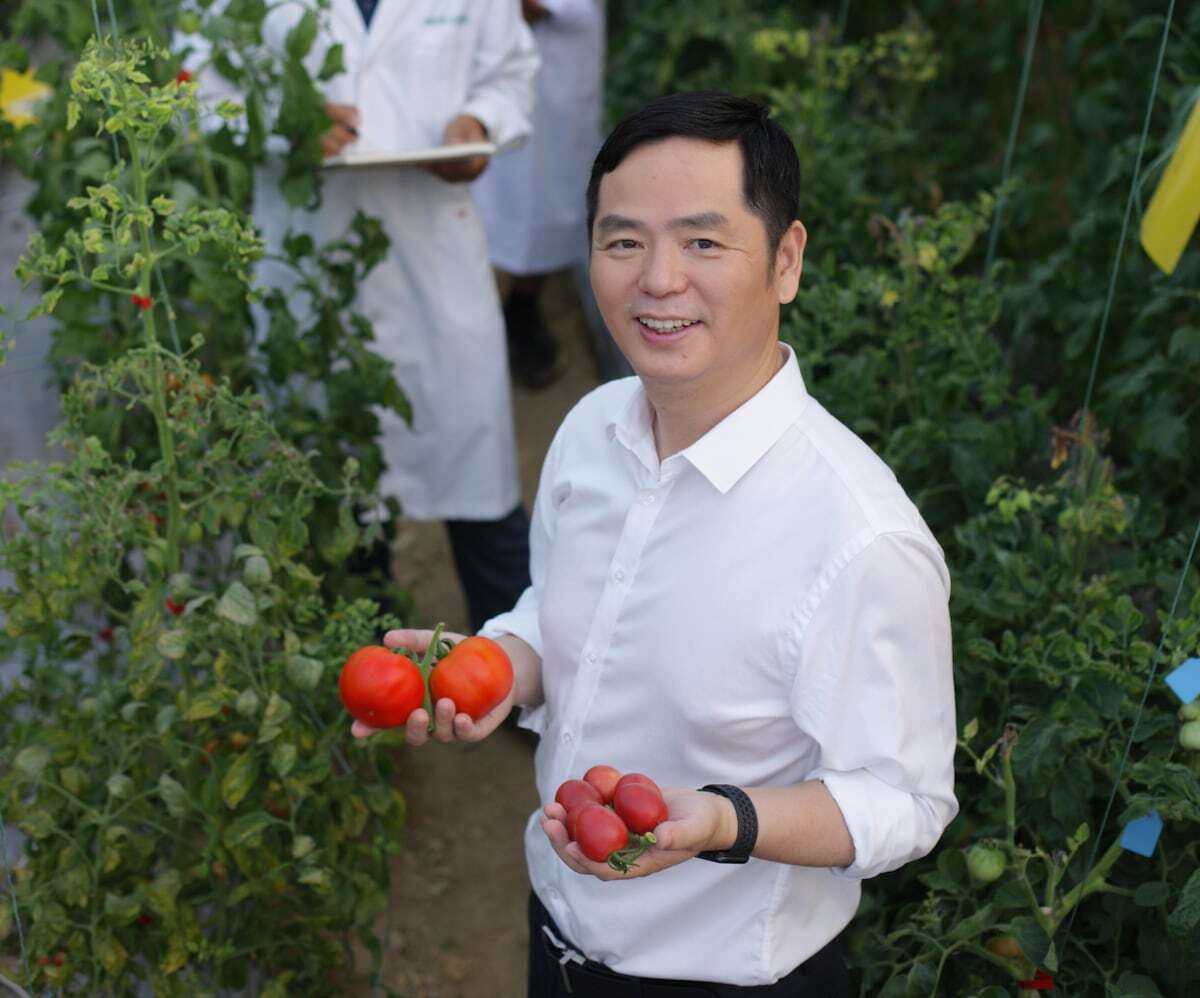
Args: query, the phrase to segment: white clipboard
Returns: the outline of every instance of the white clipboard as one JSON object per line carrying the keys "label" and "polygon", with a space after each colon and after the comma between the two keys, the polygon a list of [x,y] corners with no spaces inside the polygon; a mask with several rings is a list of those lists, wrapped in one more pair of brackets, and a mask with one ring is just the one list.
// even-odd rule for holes
{"label": "white clipboard", "polygon": [[473,142],[394,152],[374,151],[347,151],[322,161],[322,168],[344,167],[349,168],[357,167],[422,165],[436,162],[480,156],[493,156],[497,151],[497,146],[490,142]]}

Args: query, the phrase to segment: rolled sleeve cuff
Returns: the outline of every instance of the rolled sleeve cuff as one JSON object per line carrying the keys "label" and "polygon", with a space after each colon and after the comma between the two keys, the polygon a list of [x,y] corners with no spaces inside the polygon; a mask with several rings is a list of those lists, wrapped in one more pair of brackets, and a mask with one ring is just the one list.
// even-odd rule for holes
{"label": "rolled sleeve cuff", "polygon": [[[494,639],[504,635],[512,635],[526,642],[541,658],[542,648],[538,610],[530,588],[521,598],[514,609],[487,621],[478,633],[482,636]],[[546,727],[546,711],[544,705],[520,707],[519,726],[543,735]]]}
{"label": "rolled sleeve cuff", "polygon": [[947,798],[914,794],[890,785],[866,770],[847,772],[817,770],[809,778],[823,782],[841,811],[855,848],[855,858],[849,866],[830,869],[833,874],[851,879],[867,879],[895,869],[930,852],[959,808],[952,794]]}
{"label": "rolled sleeve cuff", "polygon": [[499,147],[507,147],[515,145],[527,137],[528,127],[518,114],[513,113],[504,99],[488,94],[479,94],[468,100],[459,113],[476,117],[483,125],[487,133],[488,140]]}

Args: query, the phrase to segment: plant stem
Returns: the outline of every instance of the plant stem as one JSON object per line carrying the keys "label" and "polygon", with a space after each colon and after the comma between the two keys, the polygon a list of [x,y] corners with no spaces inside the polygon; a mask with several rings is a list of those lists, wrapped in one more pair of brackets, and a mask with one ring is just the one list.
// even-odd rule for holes
{"label": "plant stem", "polygon": [[431,733],[435,729],[434,714],[434,708],[429,683],[429,677],[445,623],[438,622],[434,630],[424,655],[418,665],[424,685],[424,700],[423,704],[428,716],[428,729]]}

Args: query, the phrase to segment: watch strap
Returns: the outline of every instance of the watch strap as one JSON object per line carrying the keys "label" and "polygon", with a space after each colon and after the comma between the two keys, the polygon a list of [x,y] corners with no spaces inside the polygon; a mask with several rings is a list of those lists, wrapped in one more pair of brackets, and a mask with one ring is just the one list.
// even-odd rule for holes
{"label": "watch strap", "polygon": [[696,857],[717,863],[740,864],[747,862],[756,843],[758,834],[758,823],[756,810],[748,795],[741,788],[731,785],[711,784],[700,788],[701,791],[717,794],[726,798],[733,804],[737,820],[737,831],[736,838],[732,846],[724,850],[709,850],[698,853]]}

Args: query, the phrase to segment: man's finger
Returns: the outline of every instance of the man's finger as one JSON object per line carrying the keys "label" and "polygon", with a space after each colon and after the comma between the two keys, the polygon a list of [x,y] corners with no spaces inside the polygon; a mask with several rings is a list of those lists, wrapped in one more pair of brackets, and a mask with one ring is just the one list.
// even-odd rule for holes
{"label": "man's finger", "polygon": [[429,739],[428,729],[429,717],[427,712],[422,708],[418,708],[411,713],[405,725],[406,741],[409,745],[418,746],[422,745]]}
{"label": "man's finger", "polygon": [[360,721],[355,720],[351,727],[351,732],[352,736],[358,739],[366,738],[375,733],[378,729],[370,726]]}

